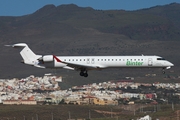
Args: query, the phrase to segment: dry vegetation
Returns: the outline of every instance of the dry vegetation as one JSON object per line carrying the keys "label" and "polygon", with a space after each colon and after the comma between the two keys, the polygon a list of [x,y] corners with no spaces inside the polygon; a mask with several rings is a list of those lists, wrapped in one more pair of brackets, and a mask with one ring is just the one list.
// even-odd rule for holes
{"label": "dry vegetation", "polygon": [[[150,115],[153,119],[159,118],[161,120],[176,120],[179,116],[180,118],[180,113],[179,108],[180,110],[180,105],[175,105],[173,111],[171,105],[128,105],[110,106],[95,106],[91,105],[91,106],[84,105],[78,106],[80,105],[46,105],[38,106],[14,105],[7,106],[5,105],[1,105],[0,108],[0,119],[4,120],[11,119],[9,120],[16,119],[16,120],[23,119],[29,120],[33,119],[36,120],[37,118],[40,120],[49,120],[53,118],[55,120],[65,120],[69,118],[76,119],[86,119],[90,118],[96,120],[106,119],[107,120],[124,119],[126,120],[131,119],[142,117],[146,115]],[[142,106],[143,106],[143,110],[142,111]]]}

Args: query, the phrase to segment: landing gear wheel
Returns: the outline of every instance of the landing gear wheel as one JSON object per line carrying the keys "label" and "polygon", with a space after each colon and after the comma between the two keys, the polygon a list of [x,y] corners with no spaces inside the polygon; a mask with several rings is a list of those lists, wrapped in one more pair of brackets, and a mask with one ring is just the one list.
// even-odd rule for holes
{"label": "landing gear wheel", "polygon": [[88,77],[88,74],[86,70],[80,72],[80,76]]}
{"label": "landing gear wheel", "polygon": [[84,72],[82,70],[80,73],[80,76],[84,76]]}
{"label": "landing gear wheel", "polygon": [[88,74],[86,73],[84,73],[84,77],[88,77]]}

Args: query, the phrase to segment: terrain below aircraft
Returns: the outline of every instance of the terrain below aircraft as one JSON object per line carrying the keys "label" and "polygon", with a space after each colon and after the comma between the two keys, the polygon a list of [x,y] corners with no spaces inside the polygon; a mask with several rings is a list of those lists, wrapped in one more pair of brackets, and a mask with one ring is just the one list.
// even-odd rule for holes
{"label": "terrain below aircraft", "polygon": [[65,56],[45,55],[37,55],[29,48],[27,44],[23,43],[17,43],[19,44],[7,45],[5,46],[11,46],[15,48],[20,48],[22,49],[20,53],[23,59],[23,63],[37,67],[42,68],[62,68],[80,71],[80,76],[88,77],[88,71],[91,70],[99,70],[107,68],[162,68],[162,72],[165,73],[165,69],[168,69],[175,65],[172,64],[172,63],[159,56],[143,56],[145,55],[137,56]]}

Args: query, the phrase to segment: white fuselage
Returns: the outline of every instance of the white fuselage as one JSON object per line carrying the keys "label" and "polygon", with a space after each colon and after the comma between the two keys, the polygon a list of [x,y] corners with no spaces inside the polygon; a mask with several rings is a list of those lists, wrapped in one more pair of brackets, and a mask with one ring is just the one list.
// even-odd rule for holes
{"label": "white fuselage", "polygon": [[157,56],[62,56],[58,56],[58,60],[59,59],[65,63],[63,63],[55,61],[54,63],[54,67],[66,67],[67,64],[66,63],[74,64],[76,64],[84,66],[93,66],[99,68],[103,68],[126,67],[135,67],[133,68],[140,67],[150,67],[163,68],[167,68],[173,66],[173,64],[166,60],[161,57]]}

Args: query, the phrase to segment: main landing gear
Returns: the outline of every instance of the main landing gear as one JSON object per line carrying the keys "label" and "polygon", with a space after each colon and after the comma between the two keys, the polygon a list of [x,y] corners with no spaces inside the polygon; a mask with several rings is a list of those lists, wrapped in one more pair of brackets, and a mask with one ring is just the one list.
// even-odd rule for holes
{"label": "main landing gear", "polygon": [[88,77],[88,75],[87,70],[81,70],[80,75],[81,76]]}

